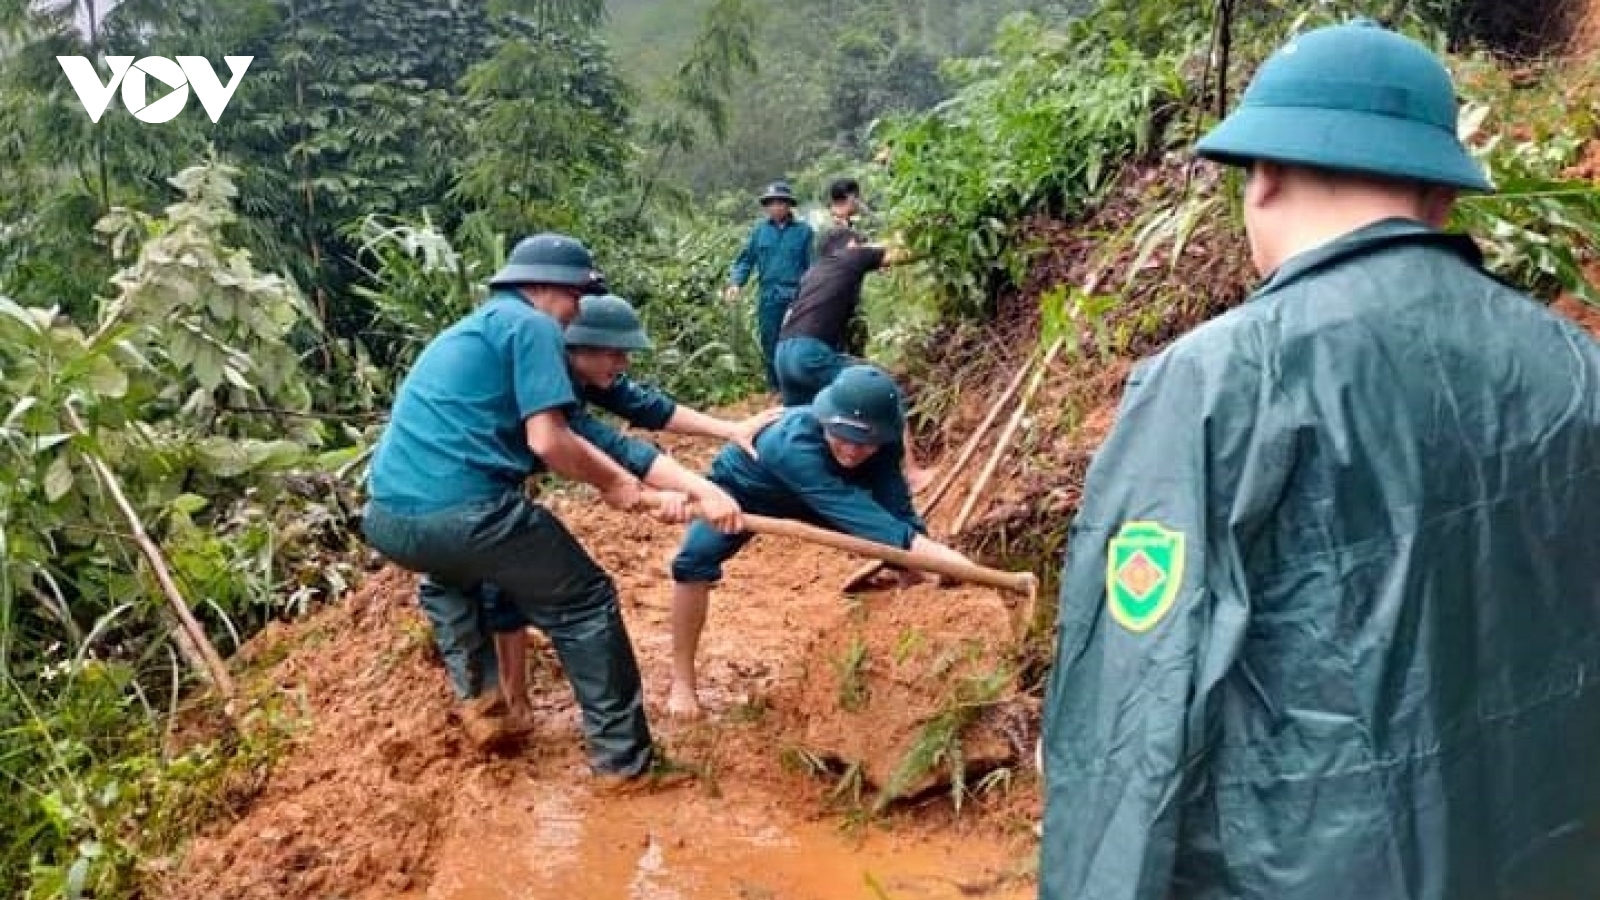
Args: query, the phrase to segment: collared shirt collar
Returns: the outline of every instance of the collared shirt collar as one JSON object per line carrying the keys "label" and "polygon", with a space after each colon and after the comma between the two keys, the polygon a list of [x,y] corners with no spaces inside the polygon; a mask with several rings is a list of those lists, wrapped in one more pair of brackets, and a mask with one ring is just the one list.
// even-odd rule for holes
{"label": "collared shirt collar", "polygon": [[1475,266],[1482,267],[1483,261],[1482,252],[1469,236],[1439,231],[1415,220],[1395,217],[1377,221],[1318,246],[1295,255],[1283,263],[1250,295],[1252,300],[1262,297],[1343,260],[1396,244],[1429,244],[1444,247],[1461,256]]}

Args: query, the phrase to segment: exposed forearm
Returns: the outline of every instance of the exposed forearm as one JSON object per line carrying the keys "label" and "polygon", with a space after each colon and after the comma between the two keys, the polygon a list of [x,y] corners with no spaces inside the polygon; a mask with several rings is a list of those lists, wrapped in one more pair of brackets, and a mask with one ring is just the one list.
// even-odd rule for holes
{"label": "exposed forearm", "polygon": [[676,491],[697,499],[706,497],[718,493],[719,489],[707,479],[689,470],[666,454],[661,454],[651,466],[643,480],[648,487],[660,490]]}
{"label": "exposed forearm", "polygon": [[735,437],[739,424],[711,416],[680,404],[676,408],[664,427],[666,431],[677,434],[715,438],[725,440],[731,440]]}

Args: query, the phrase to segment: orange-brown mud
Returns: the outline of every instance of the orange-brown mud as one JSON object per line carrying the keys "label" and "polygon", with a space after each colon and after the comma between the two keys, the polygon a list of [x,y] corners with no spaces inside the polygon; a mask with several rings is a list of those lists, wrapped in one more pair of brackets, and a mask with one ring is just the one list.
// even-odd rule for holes
{"label": "orange-brown mud", "polygon": [[[262,790],[235,820],[212,823],[152,891],[171,900],[338,898],[461,900],[586,897],[805,900],[829,898],[1031,897],[1037,784],[1027,764],[969,796],[958,816],[944,793],[870,818],[830,797],[836,784],[797,762],[811,715],[843,715],[834,702],[815,709],[790,708],[807,694],[796,680],[817,662],[809,655],[860,614],[838,588],[860,560],[830,550],[759,537],[731,564],[714,600],[701,652],[702,694],[711,716],[700,724],[673,724],[661,713],[668,676],[670,579],[666,568],[680,530],[574,497],[550,502],[616,580],[643,674],[654,728],[670,759],[699,773],[688,784],[623,797],[598,795],[588,776],[570,692],[541,640],[530,655],[538,730],[521,751],[486,757],[464,740],[425,621],[415,606],[413,576],[383,569],[343,601],[298,624],[265,632],[241,656],[258,671],[255,692],[275,693],[304,723]],[[954,627],[1003,633],[1006,607],[985,590],[929,587],[872,595],[869,605],[901,604],[883,617],[895,634],[920,628],[931,647]],[[675,443],[702,463],[714,446]]]}
{"label": "orange-brown mud", "polygon": [[1594,53],[1600,46],[1600,0],[1581,0],[1580,11],[1575,17],[1575,24],[1569,46],[1572,53],[1576,55],[1585,55]]}
{"label": "orange-brown mud", "polygon": [[1563,295],[1556,303],[1552,304],[1552,309],[1572,320],[1598,339],[1600,339],[1600,310],[1586,303],[1571,295]]}
{"label": "orange-brown mud", "polygon": [[[790,725],[787,731],[803,751],[841,767],[859,769],[863,792],[890,797],[914,796],[949,782],[951,775],[937,732],[959,720],[966,726],[959,761],[972,777],[1030,758],[1033,736],[1017,692],[1015,657],[1027,600],[1015,597],[1009,604],[988,590],[917,588],[901,595],[861,597],[845,620],[821,633],[803,655],[803,670],[792,691],[779,696],[777,705]],[[926,764],[915,764],[918,744],[925,741]]]}

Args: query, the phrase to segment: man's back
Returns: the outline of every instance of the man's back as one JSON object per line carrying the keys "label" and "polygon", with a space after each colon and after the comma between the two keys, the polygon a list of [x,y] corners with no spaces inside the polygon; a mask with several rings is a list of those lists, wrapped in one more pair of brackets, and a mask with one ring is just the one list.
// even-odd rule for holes
{"label": "man's back", "polygon": [[[1263,318],[1277,327],[1279,383],[1291,414],[1294,462],[1270,527],[1246,549],[1253,616],[1221,718],[1234,723],[1218,750],[1218,772],[1236,772],[1270,793],[1217,779],[1214,811],[1227,822],[1269,797],[1276,854],[1299,842],[1332,842],[1347,852],[1328,854],[1323,897],[1353,873],[1370,873],[1372,896],[1498,896],[1494,885],[1552,889],[1581,874],[1559,897],[1600,875],[1600,778],[1585,761],[1600,757],[1600,552],[1600,352],[1590,339],[1515,292],[1472,272],[1448,250],[1384,251],[1266,297]],[[1279,710],[1266,717],[1251,681],[1278,685]],[[1319,797],[1349,807],[1330,821],[1317,811]],[[1586,855],[1595,860],[1580,873],[1561,870]]]}
{"label": "man's back", "polygon": [[403,381],[371,467],[370,488],[375,498],[399,508],[434,509],[493,496],[543,466],[526,444],[522,422],[529,416],[546,409],[571,406],[575,399],[565,366],[561,327],[556,321],[514,295],[495,293],[477,309],[429,342]]}
{"label": "man's back", "polygon": [[[1189,564],[1204,573],[1178,596],[1165,622],[1133,636],[1088,609],[1063,609],[1064,647],[1055,692],[1082,733],[1052,736],[1063,792],[1078,791],[1081,808],[1058,804],[1045,872],[1047,897],[1165,897],[1167,878],[1182,898],[1577,898],[1600,884],[1600,779],[1589,769],[1600,756],[1600,524],[1600,350],[1588,336],[1480,272],[1447,237],[1390,221],[1292,259],[1247,305],[1180,342],[1146,374],[1148,394],[1131,389],[1129,417],[1142,423],[1187,412],[1196,422],[1170,451],[1120,454],[1121,479],[1163,480],[1194,495],[1194,515],[1162,510],[1190,540]],[[1087,532],[1145,513],[1107,491],[1074,528]],[[1126,861],[1096,859],[1130,819],[1165,823],[1141,832]],[[1068,594],[1109,570],[1068,566]]]}
{"label": "man's back", "polygon": [[858,308],[866,275],[884,264],[886,252],[882,247],[850,247],[836,251],[815,263],[801,279],[799,292],[786,315],[779,333],[780,340],[795,337],[813,337],[838,350],[843,349],[848,325]]}

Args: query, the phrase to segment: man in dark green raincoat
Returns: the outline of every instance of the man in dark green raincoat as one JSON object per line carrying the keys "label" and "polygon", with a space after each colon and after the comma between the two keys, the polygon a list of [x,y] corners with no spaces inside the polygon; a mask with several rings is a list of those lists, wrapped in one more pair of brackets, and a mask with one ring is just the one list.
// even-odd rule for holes
{"label": "man in dark green raincoat", "polygon": [[1266,60],[1234,113],[1198,144],[1201,155],[1248,169],[1243,206],[1255,265],[1267,279],[1246,304],[1181,339],[1130,377],[1116,427],[1095,459],[1071,535],[1061,594],[1059,648],[1045,715],[1041,897],[1051,900],[1261,899],[1266,900],[1523,900],[1592,897],[1600,890],[1600,406],[1600,349],[1589,336],[1486,273],[1470,240],[1441,233],[1457,191],[1491,187],[1459,141],[1450,75],[1422,45],[1365,21],[1303,34]]}

